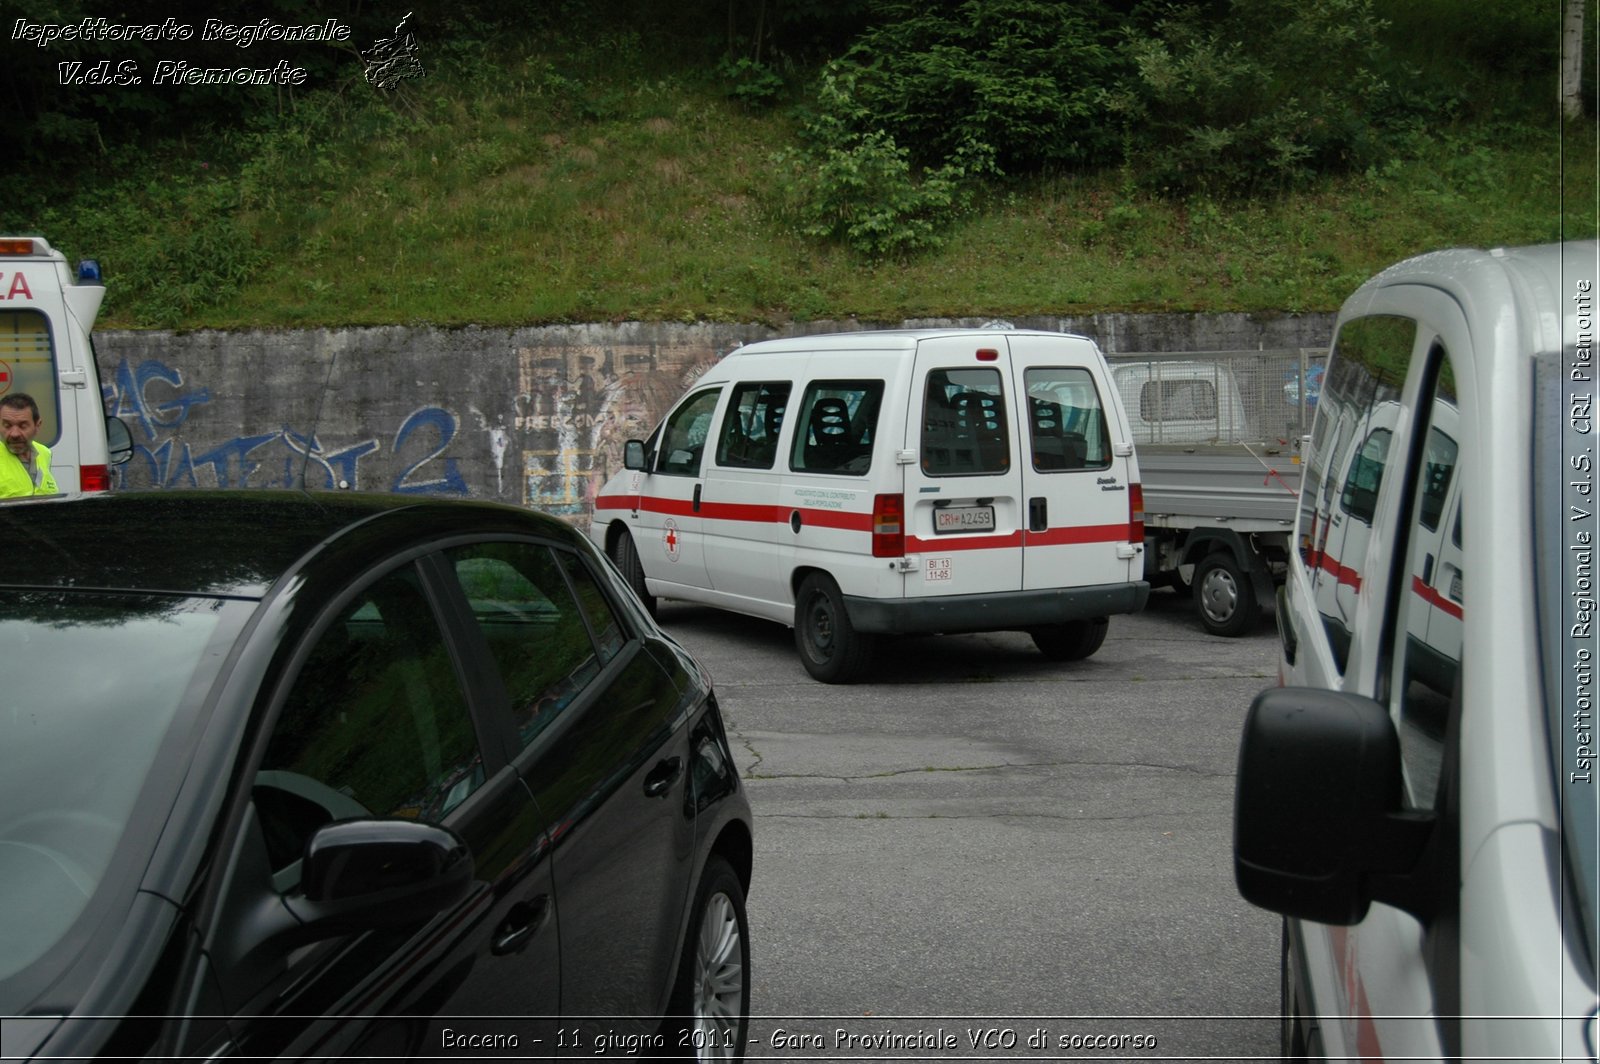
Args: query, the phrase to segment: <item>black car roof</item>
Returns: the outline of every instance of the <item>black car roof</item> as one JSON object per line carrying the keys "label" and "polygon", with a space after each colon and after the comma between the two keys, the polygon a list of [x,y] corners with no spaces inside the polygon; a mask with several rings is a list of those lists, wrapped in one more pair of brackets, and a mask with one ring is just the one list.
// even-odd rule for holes
{"label": "black car roof", "polygon": [[539,534],[567,542],[582,539],[575,529],[548,515],[496,503],[418,499],[410,496],[229,490],[205,492],[151,491],[88,496],[70,501],[45,501],[0,505],[0,586],[96,588],[259,598],[285,573],[308,566],[354,569],[412,541],[467,532]]}

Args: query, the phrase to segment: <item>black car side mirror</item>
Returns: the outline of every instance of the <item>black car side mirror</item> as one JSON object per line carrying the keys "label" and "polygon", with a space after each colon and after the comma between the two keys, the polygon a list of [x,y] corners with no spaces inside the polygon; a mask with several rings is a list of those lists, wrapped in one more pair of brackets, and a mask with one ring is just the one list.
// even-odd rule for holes
{"label": "black car side mirror", "polygon": [[1241,742],[1235,801],[1234,865],[1237,885],[1245,900],[1287,916],[1346,926],[1363,920],[1372,900],[1393,904],[1427,919],[1420,865],[1436,820],[1432,813],[1404,810],[1400,742],[1386,709],[1370,699],[1346,693],[1306,688],[1274,688],[1260,694],[1251,705]]}
{"label": "black car side mirror", "polygon": [[634,471],[643,471],[647,467],[645,447],[642,441],[634,440],[627,440],[624,446],[624,468]]}
{"label": "black car side mirror", "polygon": [[306,843],[301,874],[301,893],[285,898],[285,904],[308,930],[323,928],[332,931],[398,926],[422,921],[461,901],[470,889],[474,875],[474,861],[463,839],[444,827],[402,819],[358,819],[330,823],[317,830]]}

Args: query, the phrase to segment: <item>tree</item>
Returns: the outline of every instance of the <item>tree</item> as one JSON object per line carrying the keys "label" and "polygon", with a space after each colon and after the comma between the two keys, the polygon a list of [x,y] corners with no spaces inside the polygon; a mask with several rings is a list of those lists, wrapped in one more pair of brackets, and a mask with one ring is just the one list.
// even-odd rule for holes
{"label": "tree", "polygon": [[1585,0],[1565,0],[1561,50],[1560,100],[1563,115],[1569,119],[1580,118],[1584,109],[1581,89],[1584,28]]}

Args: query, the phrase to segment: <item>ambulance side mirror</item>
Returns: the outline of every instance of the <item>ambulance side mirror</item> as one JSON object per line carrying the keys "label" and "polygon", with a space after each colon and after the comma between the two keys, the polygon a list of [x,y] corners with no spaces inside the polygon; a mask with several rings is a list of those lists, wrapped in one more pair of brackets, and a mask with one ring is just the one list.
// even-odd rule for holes
{"label": "ambulance side mirror", "polygon": [[1246,901],[1285,915],[1339,926],[1362,921],[1374,900],[1399,906],[1427,920],[1424,855],[1436,821],[1434,814],[1404,809],[1401,752],[1393,722],[1381,704],[1354,694],[1308,688],[1275,688],[1258,695],[1249,709],[1240,749],[1235,800],[1234,866],[1237,886]]}
{"label": "ambulance side mirror", "polygon": [[633,440],[627,440],[624,446],[624,468],[631,471],[645,471],[647,466],[645,447],[643,441]]}

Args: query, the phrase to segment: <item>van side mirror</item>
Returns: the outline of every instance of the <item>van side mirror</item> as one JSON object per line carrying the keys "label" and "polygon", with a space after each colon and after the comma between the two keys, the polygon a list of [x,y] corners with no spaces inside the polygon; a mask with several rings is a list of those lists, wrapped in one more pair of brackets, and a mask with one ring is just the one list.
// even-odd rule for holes
{"label": "van side mirror", "polygon": [[109,415],[106,419],[106,432],[108,447],[108,461],[111,466],[120,465],[129,461],[133,453],[133,444],[130,431],[121,419]]}
{"label": "van side mirror", "polygon": [[645,447],[643,441],[629,440],[624,443],[624,468],[633,471],[645,471],[647,466]]}
{"label": "van side mirror", "polygon": [[1432,813],[1409,811],[1402,808],[1403,780],[1398,736],[1386,709],[1373,700],[1347,693],[1306,688],[1267,689],[1252,702],[1244,728],[1236,782],[1234,856],[1236,882],[1242,896],[1254,904],[1288,916],[1343,926],[1362,921],[1372,901],[1394,904],[1426,920],[1425,891],[1415,879],[1436,820]]}

